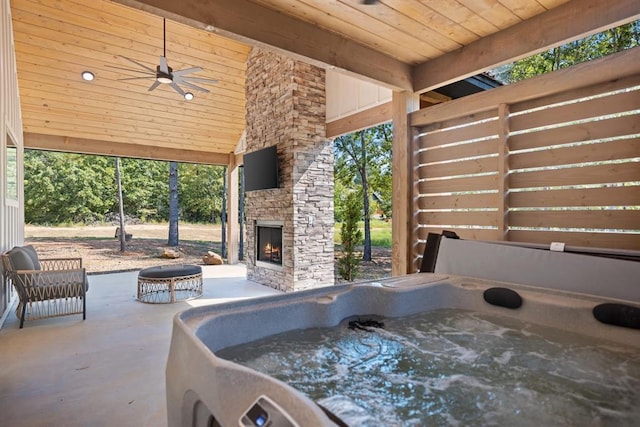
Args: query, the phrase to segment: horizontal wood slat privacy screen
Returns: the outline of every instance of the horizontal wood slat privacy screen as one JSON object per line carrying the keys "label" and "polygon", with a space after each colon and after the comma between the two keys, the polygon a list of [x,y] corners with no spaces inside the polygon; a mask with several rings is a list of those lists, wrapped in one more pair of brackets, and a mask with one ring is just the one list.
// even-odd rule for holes
{"label": "horizontal wood slat privacy screen", "polygon": [[[415,266],[419,265],[428,233],[451,229],[464,239],[517,241],[548,244],[555,240],[569,245],[640,250],[640,68],[626,74],[594,85],[591,79],[583,88],[569,78],[569,69],[468,97],[466,104],[476,108],[470,114],[464,100],[459,100],[459,118],[451,106],[426,109],[413,114],[411,121],[416,137],[413,143],[414,175],[414,212],[412,228],[417,231],[417,243],[414,248]],[[637,49],[580,66],[580,72],[599,73],[602,68],[616,66],[610,61],[640,61]]]}

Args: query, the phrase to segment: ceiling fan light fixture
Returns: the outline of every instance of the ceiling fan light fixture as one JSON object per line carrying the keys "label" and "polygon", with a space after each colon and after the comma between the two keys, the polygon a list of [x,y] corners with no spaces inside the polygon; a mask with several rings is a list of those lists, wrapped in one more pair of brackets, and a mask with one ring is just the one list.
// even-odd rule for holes
{"label": "ceiling fan light fixture", "polygon": [[188,101],[190,101],[194,99],[194,94],[190,92],[186,92],[184,96],[184,99]]}
{"label": "ceiling fan light fixture", "polygon": [[166,75],[158,75],[157,77],[157,81],[164,84],[168,84],[172,83],[172,78]]}
{"label": "ceiling fan light fixture", "polygon": [[95,79],[95,76],[93,72],[87,71],[83,71],[81,74],[83,80],[87,81],[91,81]]}

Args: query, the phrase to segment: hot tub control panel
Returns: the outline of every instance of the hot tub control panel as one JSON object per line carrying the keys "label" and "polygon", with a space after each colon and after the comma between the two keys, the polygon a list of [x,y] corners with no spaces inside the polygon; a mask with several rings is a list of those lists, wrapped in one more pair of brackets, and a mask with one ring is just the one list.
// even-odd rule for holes
{"label": "hot tub control panel", "polygon": [[262,394],[255,402],[243,415],[240,420],[239,425],[242,427],[299,427],[297,423],[280,407],[272,400]]}

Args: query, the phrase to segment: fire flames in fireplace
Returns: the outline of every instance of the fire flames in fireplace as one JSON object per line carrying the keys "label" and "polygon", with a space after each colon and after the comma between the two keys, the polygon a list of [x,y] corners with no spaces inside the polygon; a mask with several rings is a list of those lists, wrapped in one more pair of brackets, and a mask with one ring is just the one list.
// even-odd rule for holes
{"label": "fire flames in fireplace", "polygon": [[282,227],[269,227],[257,226],[257,237],[258,261],[268,262],[279,265],[282,264]]}

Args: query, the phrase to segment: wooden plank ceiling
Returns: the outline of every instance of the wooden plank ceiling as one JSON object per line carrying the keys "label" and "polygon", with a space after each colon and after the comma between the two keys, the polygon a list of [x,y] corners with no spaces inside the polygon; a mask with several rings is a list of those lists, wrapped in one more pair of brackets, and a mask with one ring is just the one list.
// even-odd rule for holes
{"label": "wooden plank ceiling", "polygon": [[[420,0],[380,0],[370,6],[359,0],[160,0],[11,0],[26,146],[191,161],[225,163],[238,143],[245,126],[244,105],[245,62],[252,45],[270,46],[316,64],[350,72],[395,89],[423,92],[514,58],[619,23],[639,18],[640,10],[637,0],[621,0],[610,4],[596,0]],[[150,93],[146,90],[154,80],[117,80],[138,74],[108,67],[138,68],[118,55],[127,56],[155,69],[163,48],[162,16],[167,18],[167,60],[174,71],[199,65],[205,70],[193,76],[220,80],[217,85],[205,85],[212,93],[195,93],[197,98],[189,103],[165,84]],[[97,75],[92,83],[81,81],[80,72],[89,69]]]}
{"label": "wooden plank ceiling", "polygon": [[[123,54],[155,70],[163,51],[163,17],[104,0],[11,0],[21,106],[27,146],[65,144],[69,150],[118,154],[113,147],[130,156],[151,158],[173,156],[177,158],[228,164],[228,154],[233,152],[245,128],[245,64],[250,46],[170,20],[166,22],[166,55],[169,66],[176,70],[199,66],[204,70],[189,76],[219,80],[217,84],[195,83],[211,91],[207,93],[192,90],[196,98],[188,102],[168,85],[161,85],[152,91],[147,91],[155,79],[119,80],[144,75],[144,69],[119,56]],[[97,76],[93,82],[82,81],[81,72],[91,70]],[[128,68],[131,72],[110,67]]]}

